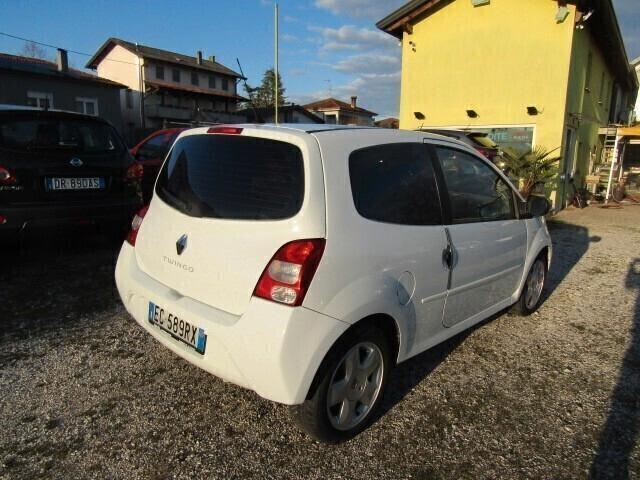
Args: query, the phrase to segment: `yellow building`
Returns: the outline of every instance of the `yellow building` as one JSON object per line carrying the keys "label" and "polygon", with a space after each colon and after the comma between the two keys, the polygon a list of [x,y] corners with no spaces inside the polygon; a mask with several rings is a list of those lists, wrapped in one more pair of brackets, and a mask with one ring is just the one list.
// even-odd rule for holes
{"label": "yellow building", "polygon": [[629,64],[611,0],[413,0],[378,22],[377,27],[402,40],[402,58],[400,128],[407,129],[441,127],[486,131],[498,144],[518,150],[525,150],[535,145],[557,150],[563,157],[557,183],[549,186],[549,193],[557,209],[563,207],[570,190],[568,181],[572,176],[579,187],[599,161],[602,138],[598,136],[599,128],[608,124],[629,122],[639,82]]}

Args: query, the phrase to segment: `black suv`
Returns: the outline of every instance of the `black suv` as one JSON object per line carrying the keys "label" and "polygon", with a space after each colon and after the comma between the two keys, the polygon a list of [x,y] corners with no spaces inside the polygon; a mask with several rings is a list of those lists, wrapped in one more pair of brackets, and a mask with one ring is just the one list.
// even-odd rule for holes
{"label": "black suv", "polygon": [[141,203],[139,171],[128,150],[113,127],[100,118],[67,112],[32,110],[0,110],[0,239],[14,239],[21,230],[65,224],[97,224],[118,228],[127,224]]}

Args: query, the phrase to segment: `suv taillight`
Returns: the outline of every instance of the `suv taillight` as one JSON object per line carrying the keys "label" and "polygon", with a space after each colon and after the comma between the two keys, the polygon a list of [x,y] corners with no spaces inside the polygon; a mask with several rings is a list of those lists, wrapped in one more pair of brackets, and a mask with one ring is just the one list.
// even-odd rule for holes
{"label": "suv taillight", "polygon": [[286,244],[277,251],[263,272],[254,290],[255,296],[276,302],[292,306],[297,306],[301,305],[321,259],[325,246],[325,239],[311,239],[307,240],[298,240]]}
{"label": "suv taillight", "polygon": [[125,176],[127,180],[132,181],[139,180],[143,177],[144,169],[143,165],[135,161],[127,168]]}
{"label": "suv taillight", "polygon": [[17,178],[6,168],[2,166],[0,166],[0,184],[8,185],[12,185],[17,183]]}
{"label": "suv taillight", "polygon": [[138,211],[134,217],[131,223],[131,228],[127,236],[126,240],[130,245],[135,246],[139,229],[141,226],[144,218],[148,210],[149,206],[147,205]]}

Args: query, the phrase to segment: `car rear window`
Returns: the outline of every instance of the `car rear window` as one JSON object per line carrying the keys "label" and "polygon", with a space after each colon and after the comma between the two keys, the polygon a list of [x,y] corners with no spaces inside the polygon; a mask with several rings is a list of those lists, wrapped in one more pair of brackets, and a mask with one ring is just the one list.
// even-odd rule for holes
{"label": "car rear window", "polygon": [[65,149],[86,153],[98,153],[123,150],[124,146],[114,130],[110,125],[99,122],[65,119],[16,119],[0,120],[0,147],[16,150]]}
{"label": "car rear window", "polygon": [[289,143],[254,137],[235,135],[189,135],[177,141],[159,175],[156,192],[164,201],[186,214],[191,216],[243,220],[278,220],[292,217],[300,210],[304,195],[304,177],[302,153],[299,148]]}

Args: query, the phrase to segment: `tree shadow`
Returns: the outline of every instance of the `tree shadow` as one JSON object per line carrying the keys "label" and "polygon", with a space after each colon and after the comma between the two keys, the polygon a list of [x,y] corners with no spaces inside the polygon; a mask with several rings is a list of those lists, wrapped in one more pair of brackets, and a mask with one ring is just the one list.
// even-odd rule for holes
{"label": "tree shadow", "polygon": [[630,344],[625,354],[621,367],[617,383],[612,392],[609,411],[606,422],[601,433],[597,453],[591,466],[589,478],[594,479],[626,479],[631,477],[630,464],[630,458],[636,444],[640,428],[640,258],[636,258],[630,263],[625,283],[625,288],[637,292],[631,331]]}

